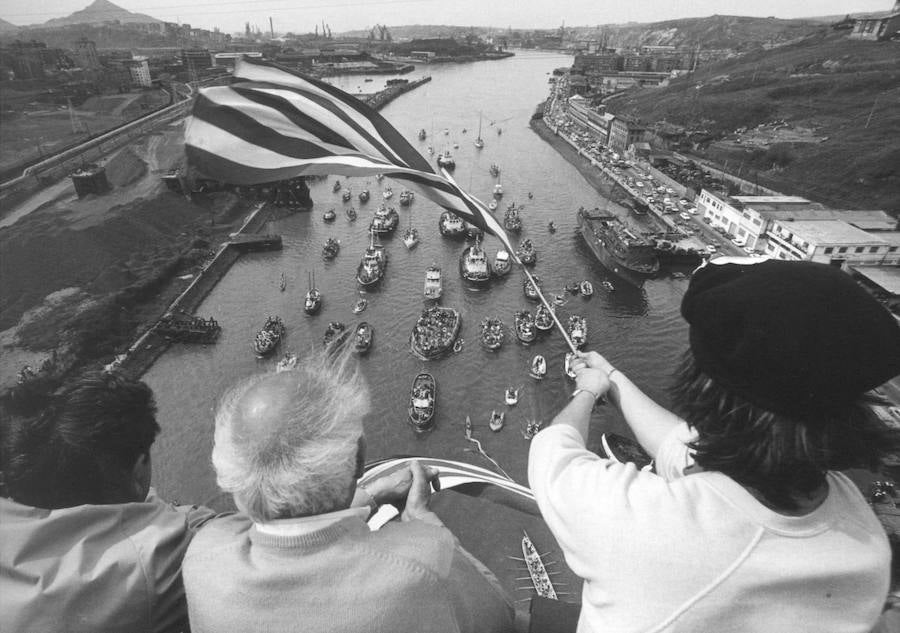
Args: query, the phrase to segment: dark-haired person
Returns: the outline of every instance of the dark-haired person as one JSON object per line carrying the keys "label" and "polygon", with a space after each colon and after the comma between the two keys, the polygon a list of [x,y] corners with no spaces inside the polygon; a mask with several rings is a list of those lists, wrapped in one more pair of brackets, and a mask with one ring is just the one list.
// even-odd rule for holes
{"label": "dark-haired person", "polygon": [[[560,543],[572,570],[585,579],[579,631],[804,632],[869,631],[879,616],[888,591],[890,551],[882,527],[853,483],[837,470],[853,467],[876,467],[882,455],[898,447],[897,434],[868,414],[862,404],[865,393],[900,373],[900,329],[893,317],[840,270],[816,263],[723,259],[696,270],[682,303],[682,314],[690,326],[690,348],[676,374],[672,395],[676,416],[647,397],[622,371],[595,352],[580,354],[574,364],[577,387],[569,403],[531,443],[528,477],[546,521]],[[617,405],[640,443],[656,460],[657,475],[599,457],[584,449],[594,400],[605,394]]]}
{"label": "dark-haired person", "polygon": [[187,631],[187,612],[181,576],[181,561],[194,531],[214,514],[210,510],[187,506],[175,507],[159,499],[150,487],[151,472],[150,449],[159,430],[153,394],[146,384],[112,373],[93,373],[75,382],[54,399],[40,416],[11,423],[5,477],[9,498],[0,499],[0,631],[132,632]]}

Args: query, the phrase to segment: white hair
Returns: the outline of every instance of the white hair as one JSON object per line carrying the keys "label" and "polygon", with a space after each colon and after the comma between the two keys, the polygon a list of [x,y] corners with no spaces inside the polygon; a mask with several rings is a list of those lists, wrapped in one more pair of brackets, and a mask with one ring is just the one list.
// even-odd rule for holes
{"label": "white hair", "polygon": [[369,393],[364,380],[346,352],[336,356],[318,353],[300,362],[292,371],[256,376],[237,384],[223,398],[215,417],[215,432],[212,459],[220,489],[233,494],[236,505],[253,520],[260,521],[319,514],[337,509],[346,501],[354,479],[363,418],[370,410]]}

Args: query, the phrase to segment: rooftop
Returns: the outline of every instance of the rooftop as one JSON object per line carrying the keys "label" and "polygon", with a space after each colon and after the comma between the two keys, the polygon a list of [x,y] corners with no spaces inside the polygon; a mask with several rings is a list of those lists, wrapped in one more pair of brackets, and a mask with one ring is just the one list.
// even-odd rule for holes
{"label": "rooftop", "polygon": [[894,295],[900,295],[900,268],[888,266],[852,266],[853,270],[866,278],[886,291]]}
{"label": "rooftop", "polygon": [[883,245],[888,243],[878,235],[870,234],[841,220],[803,220],[805,221],[779,222],[779,224],[797,236],[812,244],[838,244]]}
{"label": "rooftop", "polygon": [[767,219],[782,221],[825,220],[842,220],[858,228],[871,231],[892,231],[897,229],[898,221],[884,211],[874,210],[847,210],[805,207],[801,208],[761,208],[756,205],[752,205],[753,209],[762,213]]}

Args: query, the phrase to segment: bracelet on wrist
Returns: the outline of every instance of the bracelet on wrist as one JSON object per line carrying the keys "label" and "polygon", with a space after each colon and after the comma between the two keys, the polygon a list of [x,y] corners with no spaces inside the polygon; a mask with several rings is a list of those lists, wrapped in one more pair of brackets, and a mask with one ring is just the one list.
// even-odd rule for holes
{"label": "bracelet on wrist", "polygon": [[607,379],[609,380],[615,372],[619,372],[621,375],[622,371],[621,373],[617,368],[612,368],[607,374]]}
{"label": "bracelet on wrist", "polygon": [[597,394],[591,390],[584,388],[578,388],[571,393],[571,398],[575,398],[579,394],[583,392],[591,395],[595,403],[599,398],[599,394]]}

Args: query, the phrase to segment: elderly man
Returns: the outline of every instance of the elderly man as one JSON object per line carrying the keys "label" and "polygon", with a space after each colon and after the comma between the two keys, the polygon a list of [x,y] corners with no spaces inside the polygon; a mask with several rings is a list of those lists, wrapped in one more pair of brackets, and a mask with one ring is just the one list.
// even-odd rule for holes
{"label": "elderly man", "polygon": [[187,611],[181,577],[181,561],[194,531],[214,514],[211,510],[165,504],[150,488],[151,469],[150,448],[159,430],[152,393],[147,385],[113,373],[95,373],[78,380],[51,401],[42,415],[13,423],[6,453],[5,474],[9,498],[0,498],[0,631],[133,632],[182,631],[187,628]]}
{"label": "elderly man", "polygon": [[[212,521],[198,535],[185,557],[184,574],[193,633],[260,630],[350,633],[506,631],[512,628],[512,607],[491,574],[463,550],[428,506],[431,474],[416,463],[408,470],[363,488],[355,484],[363,469],[365,448],[362,421],[370,407],[366,385],[345,354],[337,357],[310,357],[292,371],[255,377],[240,384],[226,395],[216,416],[215,443],[212,458],[220,488],[232,494],[241,514]],[[405,504],[400,520],[371,532],[365,522],[379,503]]]}

